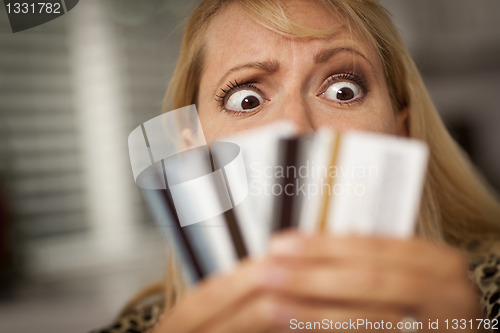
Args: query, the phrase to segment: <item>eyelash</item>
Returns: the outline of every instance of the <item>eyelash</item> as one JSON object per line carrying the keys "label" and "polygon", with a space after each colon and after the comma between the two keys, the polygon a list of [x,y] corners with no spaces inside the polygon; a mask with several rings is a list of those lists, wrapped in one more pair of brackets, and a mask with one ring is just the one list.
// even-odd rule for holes
{"label": "eyelash", "polygon": [[[230,82],[225,86],[228,88],[219,88],[223,92],[220,94],[216,94],[214,99],[219,105],[220,110],[229,113],[229,112],[233,115],[239,115],[248,114],[248,112],[242,112],[228,111],[224,106],[227,99],[231,94],[239,90],[247,88],[253,89],[260,94],[263,92],[258,88],[251,82],[245,82],[241,83],[236,80]],[[370,91],[368,88],[367,81],[361,77],[352,72],[347,72],[349,73],[335,74],[331,75],[327,78],[327,82],[322,86],[324,87],[323,92],[331,85],[334,83],[344,81],[350,81],[358,85],[361,89],[364,95]],[[357,101],[353,101],[351,102],[345,102],[340,104],[350,105],[352,103]]]}
{"label": "eyelash", "polygon": [[324,91],[328,87],[334,83],[344,81],[350,81],[358,85],[361,89],[364,94],[368,93],[370,91],[368,87],[367,81],[363,79],[363,78],[352,72],[347,72],[349,73],[336,74],[332,75],[327,78],[327,81],[323,87],[325,88]]}
{"label": "eyelash", "polygon": [[219,105],[219,107],[222,111],[230,113],[233,115],[239,115],[248,114],[248,112],[228,111],[224,106],[227,99],[231,94],[237,91],[242,90],[246,88],[249,88],[254,90],[260,94],[263,94],[261,90],[254,85],[254,84],[250,82],[246,82],[240,83],[236,80],[232,81],[228,81],[230,82],[226,85],[227,89],[221,88],[219,89],[223,92],[220,95],[216,94],[214,98]]}

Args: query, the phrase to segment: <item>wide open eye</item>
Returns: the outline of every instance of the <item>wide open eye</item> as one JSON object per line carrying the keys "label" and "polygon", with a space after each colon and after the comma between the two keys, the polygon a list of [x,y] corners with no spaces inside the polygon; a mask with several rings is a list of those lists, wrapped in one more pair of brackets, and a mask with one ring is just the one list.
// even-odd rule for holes
{"label": "wide open eye", "polygon": [[347,103],[357,99],[361,96],[361,89],[354,83],[347,81],[338,81],[340,82],[335,82],[328,87],[325,92],[320,95],[324,96],[327,100],[336,101],[342,103]]}
{"label": "wide open eye", "polygon": [[250,112],[261,105],[265,99],[256,92],[252,90],[247,89],[243,89],[235,92],[230,95],[226,100],[225,107],[228,111],[243,112]]}

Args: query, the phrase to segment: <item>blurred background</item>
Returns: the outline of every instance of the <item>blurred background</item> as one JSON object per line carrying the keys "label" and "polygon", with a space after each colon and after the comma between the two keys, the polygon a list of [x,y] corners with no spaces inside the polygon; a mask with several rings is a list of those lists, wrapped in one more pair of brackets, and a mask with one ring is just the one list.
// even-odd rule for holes
{"label": "blurred background", "polygon": [[[127,137],[133,128],[159,114],[166,85],[174,68],[183,27],[189,12],[199,1],[193,0],[83,0],[75,8],[60,18],[29,30],[12,34],[4,7],[0,7],[0,332],[85,332],[108,323],[125,303],[140,287],[162,275],[165,269],[163,240],[133,180],[128,158]],[[433,98],[450,130],[493,186],[500,190],[500,107],[497,101],[500,89],[500,0],[382,0],[392,14],[420,68]]]}

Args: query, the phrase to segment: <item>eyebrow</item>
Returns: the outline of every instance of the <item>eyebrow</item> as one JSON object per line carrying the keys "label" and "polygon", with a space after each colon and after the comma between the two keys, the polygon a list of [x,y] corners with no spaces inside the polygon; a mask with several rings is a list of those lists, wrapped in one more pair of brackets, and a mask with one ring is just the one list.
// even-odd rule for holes
{"label": "eyebrow", "polygon": [[[243,69],[257,69],[269,73],[273,73],[278,71],[280,66],[276,60],[268,60],[264,61],[252,62],[235,66],[228,70],[221,78],[217,83],[220,88],[227,76],[236,71]],[[327,62],[329,59],[338,53],[344,51],[350,52],[360,56],[368,62],[372,66],[373,66],[363,53],[355,49],[347,47],[340,47],[336,48],[326,49],[320,51],[314,55],[314,62],[318,64]]]}
{"label": "eyebrow", "polygon": [[353,48],[345,47],[337,47],[339,48],[334,48],[322,50],[315,54],[314,58],[314,62],[317,63],[324,63],[326,62],[332,57],[338,53],[344,51],[350,52],[360,56],[366,60],[370,65],[372,65],[365,55],[359,51]]}
{"label": "eyebrow", "polygon": [[219,81],[216,86],[221,86],[227,76],[232,73],[239,70],[244,69],[250,68],[251,69],[256,69],[269,73],[273,73],[278,71],[279,69],[279,64],[277,61],[273,60],[265,60],[267,61],[257,62],[253,62],[245,64],[235,66],[228,70],[225,74]]}

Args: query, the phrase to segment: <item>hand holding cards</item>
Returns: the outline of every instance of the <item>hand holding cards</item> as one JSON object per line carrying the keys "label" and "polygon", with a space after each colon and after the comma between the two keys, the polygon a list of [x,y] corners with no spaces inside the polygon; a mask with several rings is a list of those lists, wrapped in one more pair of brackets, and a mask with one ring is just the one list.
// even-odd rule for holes
{"label": "hand holding cards", "polygon": [[[306,136],[297,136],[292,124],[284,122],[272,124],[209,144],[204,143],[203,134],[193,106],[173,111],[153,119],[134,131],[129,138],[130,155],[136,181],[148,197],[158,222],[163,228],[169,242],[174,245],[189,281],[194,283],[208,274],[229,270],[247,255],[258,256],[266,253],[271,233],[294,226],[306,233],[325,232],[341,235],[351,234],[407,237],[412,234],[417,216],[427,160],[427,148],[418,141],[362,132],[339,133],[327,128]],[[184,135],[197,138],[188,145],[182,144]],[[191,126],[188,130],[176,128],[183,123]],[[180,114],[191,121],[185,122],[179,120]]]}

